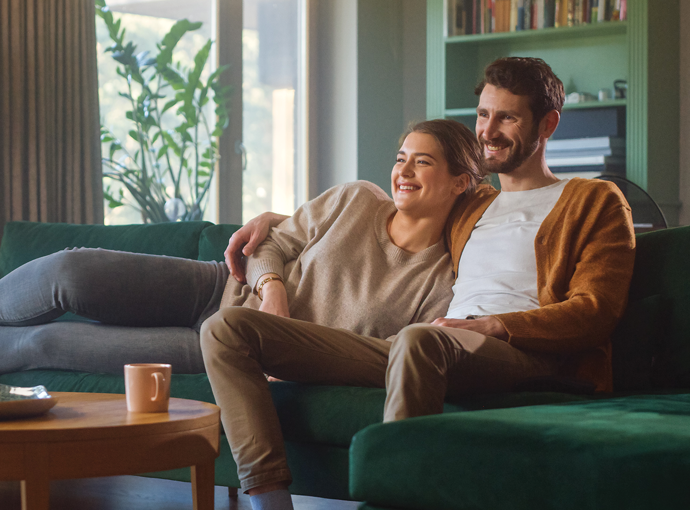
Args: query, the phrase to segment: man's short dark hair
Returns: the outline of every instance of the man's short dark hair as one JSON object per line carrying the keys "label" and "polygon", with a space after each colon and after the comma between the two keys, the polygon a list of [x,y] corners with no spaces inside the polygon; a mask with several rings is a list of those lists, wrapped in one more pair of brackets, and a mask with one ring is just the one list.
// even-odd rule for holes
{"label": "man's short dark hair", "polygon": [[484,73],[484,79],[475,87],[475,94],[480,95],[484,88],[488,84],[505,89],[516,95],[527,96],[535,124],[540,122],[548,112],[555,110],[560,113],[565,99],[564,87],[562,82],[553,72],[549,65],[543,60],[539,58],[517,57],[508,57],[499,59],[486,66]]}

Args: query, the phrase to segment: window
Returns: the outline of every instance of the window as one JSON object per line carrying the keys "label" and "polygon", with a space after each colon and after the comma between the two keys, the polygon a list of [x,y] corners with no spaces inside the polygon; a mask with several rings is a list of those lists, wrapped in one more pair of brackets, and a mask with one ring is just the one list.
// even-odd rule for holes
{"label": "window", "polygon": [[[243,25],[242,34],[222,34],[231,38],[231,44],[242,44],[242,64],[230,67],[229,74],[242,68],[242,111],[230,111],[230,115],[242,116],[242,138],[234,141],[235,151],[221,148],[221,158],[232,159],[241,156],[243,160],[242,185],[242,221],[247,220],[266,210],[290,214],[306,200],[305,97],[306,69],[303,58],[305,37],[304,22],[306,0],[243,0]],[[177,21],[184,18],[204,23],[200,29],[186,34],[177,46],[174,58],[184,65],[192,65],[194,56],[208,39],[217,40],[216,25],[219,31],[224,29],[223,18],[218,18],[219,4],[230,3],[239,8],[239,0],[106,0],[109,7],[127,30],[127,37],[137,45],[137,52],[147,50],[157,55],[156,45]],[[99,85],[101,121],[129,150],[136,151],[136,142],[128,136],[130,122],[122,113],[132,108],[130,102],[118,94],[125,82],[116,72],[117,64],[105,50],[111,43],[104,22],[99,18],[97,22]],[[134,207],[109,208],[106,203],[105,224],[139,223],[143,220]],[[219,196],[214,184],[204,216],[206,220],[217,221]],[[214,44],[205,75],[212,73],[218,61],[226,61]],[[112,191],[119,194],[119,188],[108,178]],[[208,115],[213,116],[213,106],[210,102]],[[237,176],[230,185],[237,186]],[[125,200],[129,194],[124,190]]]}
{"label": "window", "polygon": [[266,210],[290,215],[306,198],[306,187],[303,140],[305,128],[300,113],[304,108],[301,91],[304,87],[304,64],[300,49],[304,34],[299,28],[304,12],[304,0],[244,0],[243,27],[243,107],[244,144],[247,152],[247,163],[243,184],[243,222]]}

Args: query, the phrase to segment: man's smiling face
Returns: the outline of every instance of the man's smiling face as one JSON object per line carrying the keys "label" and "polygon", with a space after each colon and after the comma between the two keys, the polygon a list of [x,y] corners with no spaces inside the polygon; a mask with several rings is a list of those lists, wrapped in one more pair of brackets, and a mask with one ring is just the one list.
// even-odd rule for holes
{"label": "man's smiling face", "polygon": [[509,173],[519,167],[529,158],[535,154],[539,144],[539,123],[534,123],[527,96],[519,96],[490,84],[486,84],[480,96],[477,112],[476,133],[483,151],[483,166],[485,171],[493,173]]}

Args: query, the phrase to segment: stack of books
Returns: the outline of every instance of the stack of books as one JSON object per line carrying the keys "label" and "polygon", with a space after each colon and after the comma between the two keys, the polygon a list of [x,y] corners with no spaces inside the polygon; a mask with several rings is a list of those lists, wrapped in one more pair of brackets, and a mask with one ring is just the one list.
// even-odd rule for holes
{"label": "stack of books", "polygon": [[502,32],[573,26],[590,23],[625,20],[627,16],[627,0],[448,0],[448,36],[453,36]]}
{"label": "stack of books", "polygon": [[603,174],[618,175],[625,176],[625,139],[616,137],[591,137],[587,138],[552,140],[547,142],[546,153],[546,163],[554,174],[561,178],[581,177],[586,178],[595,178]]}

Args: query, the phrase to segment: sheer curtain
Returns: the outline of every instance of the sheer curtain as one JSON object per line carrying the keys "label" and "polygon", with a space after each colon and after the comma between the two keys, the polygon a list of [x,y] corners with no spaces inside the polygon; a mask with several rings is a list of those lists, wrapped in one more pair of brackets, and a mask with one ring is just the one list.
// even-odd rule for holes
{"label": "sheer curtain", "polygon": [[99,122],[94,0],[0,0],[0,234],[5,223],[14,220],[81,223],[103,223],[102,179]]}

